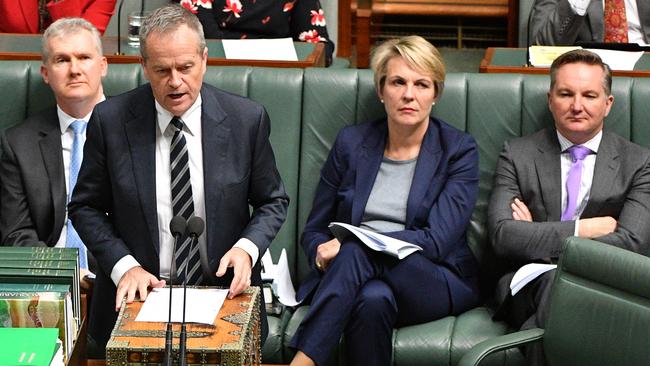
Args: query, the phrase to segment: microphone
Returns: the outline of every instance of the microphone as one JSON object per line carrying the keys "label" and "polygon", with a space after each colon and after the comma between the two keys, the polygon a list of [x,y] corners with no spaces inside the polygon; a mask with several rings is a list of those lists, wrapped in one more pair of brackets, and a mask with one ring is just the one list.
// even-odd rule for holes
{"label": "microphone", "polygon": [[[179,344],[179,366],[186,366],[186,337],[187,337],[185,320],[186,302],[187,278],[187,265],[184,270],[183,291],[183,312]],[[204,222],[200,217],[192,216],[187,222],[187,229],[190,239],[191,237],[190,248],[190,253],[191,253],[195,243],[204,230]]]}
{"label": "microphone", "polygon": [[125,0],[122,0],[118,6],[117,19],[117,51],[116,55],[122,55],[121,50],[121,18],[122,8],[124,1]]}
{"label": "microphone", "polygon": [[173,334],[171,318],[172,312],[172,300],[173,278],[175,274],[175,262],[173,253],[175,253],[176,246],[181,236],[186,232],[187,226],[187,221],[182,216],[178,215],[179,216],[174,216],[170,222],[170,231],[174,237],[174,241],[172,249],[172,257],[170,265],[169,288],[169,298],[168,319],[165,336],[165,350],[163,362],[163,366],[172,366],[172,350]]}

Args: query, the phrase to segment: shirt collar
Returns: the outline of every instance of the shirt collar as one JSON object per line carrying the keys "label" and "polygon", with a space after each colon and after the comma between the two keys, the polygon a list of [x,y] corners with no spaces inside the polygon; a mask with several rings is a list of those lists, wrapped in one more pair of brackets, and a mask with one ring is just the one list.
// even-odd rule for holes
{"label": "shirt collar", "polygon": [[[601,129],[594,137],[581,145],[590,149],[593,153],[597,153],[602,137],[603,132]],[[570,141],[565,137],[558,131],[556,130],[557,135],[560,146],[562,153],[567,153],[567,149],[575,144]]]}
{"label": "shirt collar", "polygon": [[[183,115],[179,116],[184,123],[184,130],[193,135],[198,131],[200,131],[200,115],[202,100],[200,93],[195,101]],[[157,114],[157,120],[158,126],[162,134],[164,134],[168,127],[174,115],[165,109],[162,105],[155,101],[155,106]]]}
{"label": "shirt collar", "polygon": [[[64,112],[57,103],[57,114],[60,126],[61,134],[65,134],[71,124],[75,121],[79,120],[83,121],[87,123],[89,120],[93,110],[85,116],[81,118],[76,118],[71,116]],[[103,94],[99,102],[103,102],[106,98]]]}

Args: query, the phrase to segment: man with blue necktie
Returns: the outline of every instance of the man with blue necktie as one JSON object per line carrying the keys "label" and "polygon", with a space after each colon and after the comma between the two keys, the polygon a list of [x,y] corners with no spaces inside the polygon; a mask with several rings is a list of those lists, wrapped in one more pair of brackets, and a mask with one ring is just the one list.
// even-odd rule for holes
{"label": "man with blue necktie", "polygon": [[[66,208],[75,185],[82,158],[86,126],[95,105],[105,99],[101,81],[107,72],[107,61],[103,55],[100,35],[94,26],[87,21],[79,18],[65,18],[55,22],[44,32],[41,71],[44,82],[52,88],[57,104],[6,130],[1,139],[0,182],[0,230],[3,245],[25,246],[75,247],[80,249],[80,266],[82,270],[82,278],[94,271],[95,265],[92,255],[88,252],[68,217]],[[81,285],[87,289],[89,284],[83,279]]]}
{"label": "man with blue necktie", "polygon": [[[552,64],[548,105],[555,122],[554,127],[506,142],[498,161],[488,211],[488,229],[495,252],[511,265],[512,272],[502,277],[497,286],[496,298],[500,305],[495,317],[504,317],[516,328],[527,329],[535,327],[544,328],[549,305],[549,297],[555,270],[546,272],[512,296],[509,286],[515,270],[527,263],[556,263],[567,237],[574,236],[589,238],[647,255],[650,245],[650,151],[608,131],[603,130],[605,118],[609,113],[615,98],[611,94],[611,74],[609,68],[596,54],[583,50],[577,50],[560,55]],[[545,363],[540,346],[527,350],[528,365],[539,365]]]}

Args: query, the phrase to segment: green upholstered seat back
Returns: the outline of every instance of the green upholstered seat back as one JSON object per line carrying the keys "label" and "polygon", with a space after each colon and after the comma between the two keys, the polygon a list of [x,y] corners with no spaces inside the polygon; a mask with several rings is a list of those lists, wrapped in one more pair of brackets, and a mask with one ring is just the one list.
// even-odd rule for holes
{"label": "green upholstered seat back", "polygon": [[[288,218],[271,248],[276,261],[282,248],[286,248],[295,284],[304,279],[309,269],[299,244],[300,235],[310,210],[320,170],[338,131],[345,125],[359,123],[384,116],[385,112],[376,95],[370,70],[318,68],[306,69],[276,69],[249,67],[211,67],[206,74],[205,82],[236,94],[246,96],[263,104],[271,117],[271,139],[279,169],[291,199]],[[551,124],[552,119],[547,104],[548,76],[507,74],[453,74],[448,74],[443,95],[433,109],[432,114],[473,135],[477,141],[480,154],[480,194],[468,231],[469,244],[484,268],[483,275],[488,285],[499,269],[487,239],[486,221],[487,201],[492,185],[492,176],[498,155],[505,140],[532,132]],[[0,61],[0,130],[10,126],[54,103],[52,92],[39,75],[40,61]],[[605,127],[650,148],[650,130],[647,117],[650,113],[650,78],[615,78],[613,89],[616,100]],[[105,94],[110,97],[146,82],[138,64],[111,64],[104,82]]]}
{"label": "green upholstered seat back", "polygon": [[598,242],[576,238],[570,238],[558,268],[551,298],[551,305],[544,337],[544,344],[546,356],[549,365],[558,366],[590,365],[595,366],[623,365],[630,366],[650,365],[650,348],[647,343],[650,338],[650,258]]}

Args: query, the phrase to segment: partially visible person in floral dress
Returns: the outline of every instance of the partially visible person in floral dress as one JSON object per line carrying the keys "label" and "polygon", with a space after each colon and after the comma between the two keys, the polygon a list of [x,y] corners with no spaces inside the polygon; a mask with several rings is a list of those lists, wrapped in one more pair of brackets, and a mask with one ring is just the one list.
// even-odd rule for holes
{"label": "partially visible person in floral dress", "polygon": [[321,42],[326,43],[326,66],[331,65],[334,48],[334,44],[329,38],[324,13],[319,0],[200,0],[178,0],[180,4],[196,14],[202,24],[206,38],[228,39],[261,38],[278,38],[291,37],[296,41],[301,41],[314,43]]}

